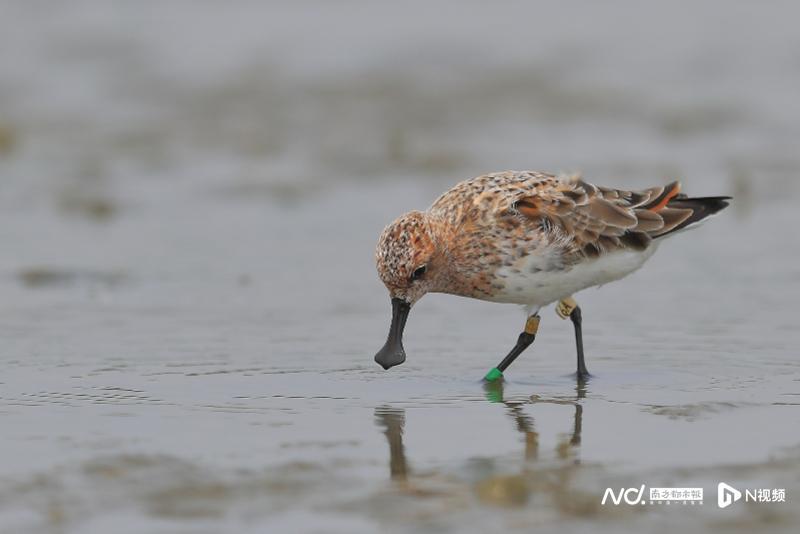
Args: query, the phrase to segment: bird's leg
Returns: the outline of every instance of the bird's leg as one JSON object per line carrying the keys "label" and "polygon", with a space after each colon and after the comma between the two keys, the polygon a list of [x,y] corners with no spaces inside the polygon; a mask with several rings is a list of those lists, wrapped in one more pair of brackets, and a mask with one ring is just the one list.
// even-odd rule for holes
{"label": "bird's leg", "polygon": [[533,343],[539,326],[540,318],[538,314],[533,314],[527,319],[524,331],[520,334],[516,344],[508,354],[497,366],[489,371],[484,378],[488,383],[499,379],[503,377],[503,372],[527,347]]}
{"label": "bird's leg", "polygon": [[570,314],[570,318],[574,326],[577,352],[577,377],[579,381],[583,381],[590,377],[590,375],[586,367],[584,353],[582,335],[582,317],[580,307],[577,306]]}
{"label": "bird's leg", "polygon": [[573,323],[575,334],[577,353],[577,371],[576,376],[579,381],[584,381],[590,376],[585,364],[582,335],[582,319],[581,310],[574,298],[568,297],[558,302],[556,306],[556,313],[563,319],[569,318]]}

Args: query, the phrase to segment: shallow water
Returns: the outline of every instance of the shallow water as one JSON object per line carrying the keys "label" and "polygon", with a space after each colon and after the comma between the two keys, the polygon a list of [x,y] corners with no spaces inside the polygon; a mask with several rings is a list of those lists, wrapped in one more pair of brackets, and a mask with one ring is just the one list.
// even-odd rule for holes
{"label": "shallow water", "polygon": [[[800,109],[796,104],[800,42],[790,5],[750,8],[676,6],[652,14],[632,2],[616,6],[638,23],[620,34],[618,13],[586,3],[579,18],[562,7],[518,8],[518,17],[473,4],[453,22],[446,15],[358,4],[305,6],[184,4],[7,2],[0,26],[0,241],[0,364],[0,532],[220,532],[529,531],[536,527],[569,531],[795,531],[800,517],[800,343],[794,307],[800,292],[796,214]],[[382,226],[404,211],[423,208],[457,180],[503,168],[582,171],[591,182],[639,188],[680,176],[690,194],[734,194],[733,206],[702,228],[667,241],[642,271],[619,283],[580,294],[590,382],[577,387],[571,325],[545,309],[537,342],[510,368],[504,385],[485,388],[479,379],[512,345],[525,320],[518,308],[438,295],[427,296],[412,311],[406,331],[407,363],[384,373],[372,360],[388,330],[389,300],[374,271],[372,251]],[[602,506],[604,489],[643,485],[704,487],[703,505]],[[739,488],[785,488],[787,503],[715,504],[720,480]]]}

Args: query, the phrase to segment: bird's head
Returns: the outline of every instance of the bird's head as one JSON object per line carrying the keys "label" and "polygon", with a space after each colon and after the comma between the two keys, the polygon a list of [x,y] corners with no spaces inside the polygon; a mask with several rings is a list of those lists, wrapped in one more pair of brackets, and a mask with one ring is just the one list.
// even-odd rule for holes
{"label": "bird's head", "polygon": [[431,226],[423,212],[413,211],[402,216],[386,227],[379,239],[375,256],[379,276],[389,291],[391,299],[398,298],[411,306],[425,294],[433,289],[437,267],[435,259],[436,247]]}
{"label": "bird's head", "polygon": [[424,213],[413,211],[402,216],[386,227],[380,237],[376,251],[376,262],[379,275],[389,292],[392,304],[392,321],[386,345],[375,355],[375,360],[386,369],[405,361],[405,354],[402,344],[402,334],[408,314],[412,305],[428,292],[435,291],[440,274],[443,270],[443,255],[438,253],[433,226]]}

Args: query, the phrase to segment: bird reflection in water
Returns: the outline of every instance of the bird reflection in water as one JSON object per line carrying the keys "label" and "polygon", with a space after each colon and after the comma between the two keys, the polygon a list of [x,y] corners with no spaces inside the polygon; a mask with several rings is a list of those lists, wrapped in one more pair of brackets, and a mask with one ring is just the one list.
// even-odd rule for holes
{"label": "bird reflection in water", "polygon": [[408,476],[408,468],[403,441],[403,436],[405,421],[405,410],[385,406],[375,408],[376,424],[383,430],[389,444],[390,460],[390,476],[392,480],[403,483],[407,482]]}
{"label": "bird reflection in water", "polygon": [[[558,441],[556,452],[559,459],[575,458],[577,464],[577,450],[581,442],[583,407],[580,401],[585,398],[587,392],[585,382],[579,382],[575,388],[576,394],[574,398],[542,398],[534,394],[527,399],[505,400],[503,380],[484,384],[487,401],[494,403],[503,403],[507,408],[507,412],[514,422],[516,427],[524,436],[524,457],[527,462],[539,459],[539,436],[533,417],[525,413],[525,405],[545,404],[574,405],[572,432]],[[376,425],[383,431],[389,445],[390,462],[389,460],[390,476],[393,481],[407,483],[410,474],[403,441],[405,421],[405,410],[386,406],[375,408]]]}
{"label": "bird reflection in water", "polygon": [[524,408],[527,405],[545,404],[570,405],[574,406],[573,426],[572,433],[563,439],[559,440],[556,450],[559,458],[564,459],[577,455],[577,450],[581,442],[583,407],[580,401],[586,397],[586,382],[580,380],[575,388],[575,398],[544,398],[534,395],[526,399],[508,400],[504,399],[504,381],[496,381],[483,384],[487,401],[494,403],[502,403],[508,408],[507,413],[515,422],[517,428],[525,437],[525,460],[538,460],[539,452],[539,435],[535,428],[535,423],[533,418],[525,413]]}

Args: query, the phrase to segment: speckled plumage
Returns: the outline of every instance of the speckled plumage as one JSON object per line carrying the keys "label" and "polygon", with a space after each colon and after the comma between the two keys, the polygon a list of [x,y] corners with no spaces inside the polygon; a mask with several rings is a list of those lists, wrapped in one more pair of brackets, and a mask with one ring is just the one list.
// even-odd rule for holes
{"label": "speckled plumage", "polygon": [[[678,182],[634,192],[595,186],[576,177],[559,177],[548,173],[527,171],[507,171],[484,175],[458,184],[444,194],[425,212],[410,212],[389,225],[381,236],[375,253],[379,275],[392,295],[413,304],[427,292],[442,292],[491,301],[524,304],[536,309],[585,288],[619,279],[636,269],[654,252],[660,237],[682,229],[715,213],[727,205],[722,197],[691,199],[680,194]],[[425,272],[416,278],[411,275],[422,266]]]}

